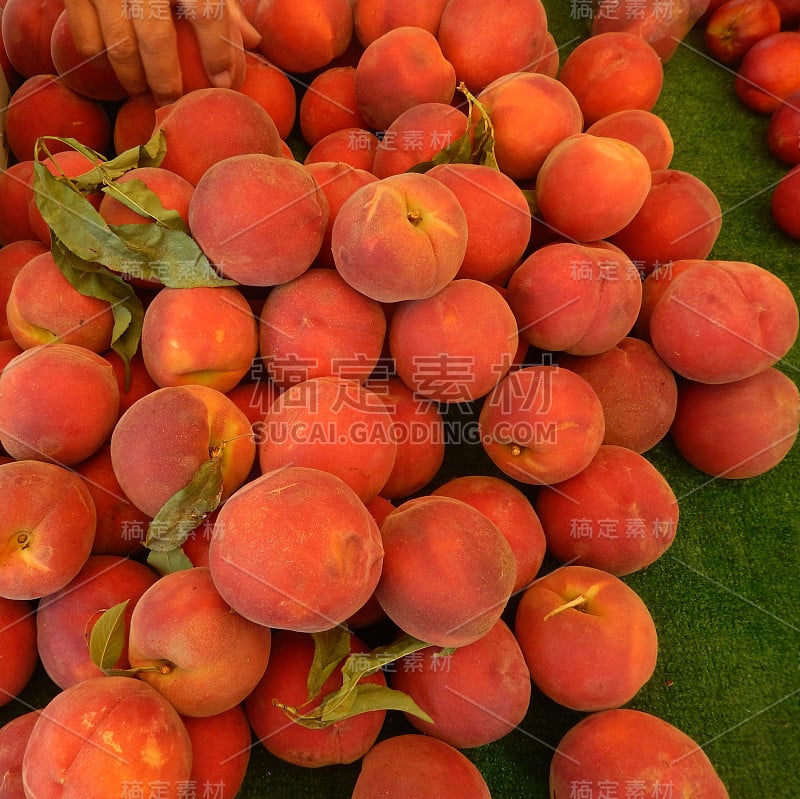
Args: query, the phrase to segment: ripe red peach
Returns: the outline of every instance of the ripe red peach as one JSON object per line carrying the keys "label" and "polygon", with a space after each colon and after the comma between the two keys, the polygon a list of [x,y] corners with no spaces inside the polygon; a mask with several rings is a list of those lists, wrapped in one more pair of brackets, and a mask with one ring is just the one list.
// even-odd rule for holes
{"label": "ripe red peach", "polygon": [[423,796],[435,786],[436,799],[462,799],[467,796],[473,799],[490,799],[491,795],[485,780],[476,766],[459,750],[442,741],[423,734],[403,734],[386,738],[375,745],[363,758],[351,799],[371,799],[376,796],[382,796],[388,799],[402,799],[409,796]]}
{"label": "ripe red peach", "polygon": [[350,0],[325,0],[321,2],[298,2],[294,0],[274,0],[268,3],[262,3],[256,8],[253,23],[262,37],[258,48],[268,60],[287,72],[308,73],[325,67],[347,50],[352,36],[353,22]]}
{"label": "ripe red peach", "polygon": [[[308,712],[312,711],[322,699],[342,686],[341,669],[335,669],[321,687],[320,694],[309,702],[308,689],[308,677],[315,649],[313,637],[305,633],[282,630],[275,632],[273,654],[264,676],[245,702],[246,714],[258,740],[273,755],[283,761],[308,768],[317,768],[330,765],[351,763],[362,757],[374,743],[382,728],[386,713],[385,709],[360,713],[320,729],[310,729],[290,721],[285,712],[277,703]],[[360,680],[359,684],[385,686],[386,681],[382,671],[378,670]],[[369,650],[355,635],[350,635],[350,653],[357,655]]]}
{"label": "ripe red peach", "polygon": [[387,615],[401,630],[421,640],[440,647],[464,646],[474,642],[487,633],[500,617],[512,592],[516,577],[516,565],[511,547],[496,525],[486,516],[465,502],[445,496],[423,496],[405,501],[385,518],[380,528],[384,549],[383,569],[376,591],[376,598]]}
{"label": "ripe red peach", "polygon": [[749,48],[741,61],[734,83],[734,90],[740,101],[748,108],[759,113],[770,114],[778,108],[781,102],[800,89],[800,31],[780,31],[761,39]]}
{"label": "ripe red peach", "polygon": [[312,80],[300,101],[298,112],[298,119],[303,139],[311,148],[327,135],[336,131],[349,128],[366,128],[367,124],[358,108],[355,91],[355,67],[349,66],[327,68]]}
{"label": "ripe red peach", "polygon": [[658,265],[684,259],[704,259],[709,255],[720,233],[722,222],[722,211],[718,199],[708,185],[691,173],[673,169],[652,171],[650,191],[640,209],[630,222],[610,238],[637,266],[642,274],[647,274]]}
{"label": "ripe red peach", "polygon": [[[21,599],[11,599],[0,596],[0,707],[9,703],[21,693],[31,680],[39,660],[36,641],[36,609],[31,602]],[[0,786],[4,787],[5,783],[2,778],[3,770],[0,764]]]}
{"label": "ripe red peach", "polygon": [[531,583],[539,572],[545,556],[546,542],[541,523],[528,497],[509,481],[494,476],[466,475],[448,480],[431,492],[435,496],[446,496],[463,501],[480,511],[496,524],[510,545],[516,561],[516,578],[513,591],[517,593]]}
{"label": "ripe red peach", "polygon": [[626,575],[651,565],[672,545],[678,527],[679,511],[675,495],[666,479],[645,457],[627,448],[614,445],[602,445],[592,461],[577,475],[541,490],[536,499],[535,508],[543,527],[549,552],[561,563],[569,562],[604,570],[618,576]]}
{"label": "ripe red peach", "polygon": [[3,789],[4,799],[26,799],[22,781],[22,766],[25,750],[32,730],[38,718],[40,711],[29,711],[5,723],[0,729],[0,783]]}
{"label": "ripe red peach", "polygon": [[[189,226],[193,236],[210,260],[225,277],[246,285],[269,286],[286,282],[300,275],[310,266],[321,247],[329,216],[328,202],[314,178],[303,165],[285,158],[254,153],[230,157],[210,167],[197,183],[189,208]],[[219,214],[220,203],[226,208],[225,214]],[[293,231],[291,237],[284,234],[289,228]]]}
{"label": "ripe red peach", "polygon": [[353,0],[354,33],[362,47],[366,47],[382,35],[397,27],[413,26],[425,29],[435,36],[437,35],[443,10],[447,4],[447,0],[435,0],[425,3],[420,3],[412,0]]}
{"label": "ripe red peach", "polygon": [[562,140],[582,131],[584,123],[579,103],[562,82],[543,74],[519,72],[500,77],[490,83],[476,97],[485,107],[492,121],[495,138],[495,154],[500,170],[515,181],[527,181],[535,179],[549,152]]}
{"label": "ripe red peach", "polygon": [[518,345],[517,322],[505,298],[493,287],[481,281],[463,278],[453,280],[432,297],[399,303],[394,308],[389,324],[388,343],[398,375],[410,389],[422,396],[446,403],[471,401],[487,395],[510,368]]}
{"label": "ripe red peach", "polygon": [[339,210],[332,232],[332,248],[336,269],[348,284],[365,295],[381,302],[423,299],[433,296],[455,277],[462,263],[467,244],[467,223],[465,214],[453,192],[436,179],[425,174],[403,173],[368,184],[352,194]]}
{"label": "ripe red peach", "polygon": [[531,677],[521,649],[513,633],[501,619],[488,632],[475,642],[447,654],[435,647],[430,647],[403,658],[393,665],[389,680],[391,687],[408,695],[434,720],[431,724],[407,712],[406,718],[416,729],[459,749],[464,749],[489,744],[512,732],[527,714],[531,696]]}
{"label": "ripe red peach", "polygon": [[[169,105],[160,107],[156,112],[155,130],[164,131],[167,152],[161,164],[162,168],[171,170],[195,185],[211,166],[233,156],[258,153],[276,157],[281,155],[281,140],[276,125],[269,115],[254,99],[236,90],[214,87],[193,91]],[[202,148],[197,146],[197,130],[203,130]]]}
{"label": "ripe red peach", "polygon": [[631,700],[651,677],[655,668],[658,649],[657,631],[649,610],[637,593],[622,580],[604,571],[579,565],[567,565],[542,577],[526,590],[517,608],[514,623],[514,632],[530,671],[533,683],[550,699],[569,709],[589,712],[622,706]]}
{"label": "ripe red peach", "polygon": [[505,284],[509,275],[518,264],[528,245],[532,226],[530,209],[521,188],[510,177],[486,165],[452,163],[435,166],[426,173],[449,187],[456,196],[466,215],[468,230],[467,246],[463,261],[456,277],[481,280],[487,283]]}
{"label": "ripe red peach", "polygon": [[113,668],[129,669],[127,636],[134,607],[144,592],[159,579],[158,574],[147,566],[126,557],[107,555],[92,555],[73,579],[60,590],[40,599],[36,616],[37,642],[42,664],[50,679],[63,689],[89,678],[101,677],[103,673],[91,659],[89,645],[91,633],[95,623],[104,611],[124,601],[129,601],[124,616],[126,634],[122,653]]}
{"label": "ripe red peach", "polygon": [[312,268],[294,280],[274,288],[266,298],[259,321],[259,352],[266,372],[281,390],[314,377],[337,376],[363,383],[375,368],[382,353],[386,328],[386,320],[382,306],[349,286],[335,270]]}
{"label": "ripe red peach", "polygon": [[0,243],[6,244],[20,240],[39,240],[29,221],[28,207],[33,198],[34,161],[29,159],[18,161],[0,172]]}
{"label": "ripe red peach", "polygon": [[450,0],[442,14],[438,36],[445,57],[453,64],[458,81],[463,81],[472,92],[479,92],[495,80],[512,73],[532,70],[543,53],[546,42],[547,20],[545,6],[538,0],[514,0],[510,2],[482,2],[478,0]]}
{"label": "ripe red peach", "polygon": [[[301,632],[315,632],[329,629],[344,621],[369,599],[381,574],[383,547],[377,523],[356,494],[339,478],[325,471],[299,466],[286,466],[250,481],[221,507],[215,523],[209,551],[209,564],[215,585],[225,601],[237,612],[246,618],[274,629],[289,629]],[[266,525],[274,532],[269,535],[262,535]]]}
{"label": "ripe red peach", "polygon": [[456,87],[456,76],[452,65],[443,55],[437,38],[427,30],[411,26],[404,26],[388,31],[370,44],[364,51],[356,66],[355,89],[359,109],[370,127],[376,130],[385,130],[404,111],[420,103],[430,102],[451,103]]}
{"label": "ripe red peach", "polygon": [[573,785],[632,785],[641,786],[646,796],[661,791],[668,785],[675,796],[702,796],[706,799],[728,799],[728,793],[703,748],[685,733],[657,716],[630,708],[616,708],[590,714],[571,727],[558,743],[551,763],[549,779],[551,796],[568,796]]}
{"label": "ripe red peach", "polygon": [[119,392],[112,368],[102,357],[83,347],[58,342],[30,348],[10,361],[0,376],[0,442],[8,453],[17,459],[51,460],[64,465],[74,465],[89,457],[100,448],[114,427],[118,415]]}
{"label": "ripe red peach", "polygon": [[731,479],[740,479],[764,473],[780,463],[792,447],[797,437],[800,418],[800,399],[797,386],[787,375],[773,367],[743,379],[719,385],[711,385],[686,381],[680,384],[675,419],[670,429],[670,437],[683,457],[696,468],[709,475]]}
{"label": "ripe red peach", "polygon": [[585,124],[590,125],[602,117],[621,110],[636,109],[651,111],[660,95],[664,78],[662,64],[655,50],[642,38],[634,33],[622,32],[609,32],[593,35],[579,43],[566,58],[561,66],[558,77],[576,98],[583,114]]}
{"label": "ripe red peach", "polygon": [[562,140],[549,152],[538,174],[536,184],[536,200],[539,211],[545,222],[561,235],[582,242],[592,242],[610,237],[630,222],[643,205],[651,186],[651,170],[646,158],[636,147],[624,141],[591,134],[580,133]]}
{"label": "ripe red peach", "polygon": [[391,473],[395,461],[397,447],[392,419],[382,400],[355,380],[334,376],[311,377],[288,388],[273,402],[265,414],[258,446],[259,461],[262,474],[291,465],[303,466],[323,470],[339,477],[364,502],[368,502],[379,493]]}
{"label": "ripe red peach", "polygon": [[771,115],[767,129],[767,143],[772,154],[789,165],[796,165],[800,163],[800,90],[786,98]]}
{"label": "ripe red peach", "polygon": [[297,96],[294,85],[286,73],[253,52],[245,51],[246,69],[243,80],[238,89],[242,93],[254,99],[269,115],[275,124],[281,139],[285,141],[291,134],[297,115]]}
{"label": "ripe red peach", "polygon": [[115,154],[119,154],[133,147],[145,144],[150,138],[156,123],[156,112],[159,106],[153,95],[149,93],[130,97],[119,106],[115,117],[113,131],[113,141]]}
{"label": "ripe red peach", "polygon": [[661,117],[652,112],[639,109],[629,109],[608,114],[585,129],[587,133],[627,141],[641,151],[647,160],[652,171],[668,169],[674,153],[674,144],[671,133],[667,125]]}
{"label": "ripe red peach", "polygon": [[131,616],[128,644],[128,656],[131,667],[140,669],[138,677],[159,691],[183,716],[212,716],[226,711],[241,703],[257,685],[265,670],[270,657],[271,633],[269,628],[244,618],[229,607],[216,589],[208,567],[195,567],[166,574],[145,590],[136,603]]}
{"label": "ripe red peach", "polygon": [[601,446],[605,428],[602,406],[592,387],[575,373],[547,364],[530,366],[509,372],[485,400],[479,415],[479,428],[482,446],[495,465],[506,475],[523,483],[538,485],[560,482],[579,473],[590,463]]}
{"label": "ripe red peach", "polygon": [[370,131],[363,128],[355,128],[346,128],[327,134],[310,149],[304,160],[305,165],[318,162],[340,162],[345,163],[356,169],[372,172],[375,156],[379,142],[378,137]]}
{"label": "ripe red peach", "polygon": [[45,245],[37,240],[29,240],[24,239],[12,241],[0,248],[0,339],[11,339],[11,332],[8,325],[6,307],[13,283],[16,276],[31,259],[49,251]]}
{"label": "ripe red peach", "polygon": [[27,78],[41,74],[51,74],[55,72],[50,47],[53,29],[64,7],[62,0],[42,0],[37,3],[31,3],[24,0],[7,0],[3,5],[2,26],[2,39],[8,58],[18,73]]}
{"label": "ripe red peach", "polygon": [[558,360],[559,365],[578,374],[591,385],[601,402],[605,421],[605,435],[602,443],[626,447],[641,454],[649,450],[665,437],[673,421],[677,405],[678,391],[675,375],[646,341],[632,337],[625,337],[615,347],[592,356],[579,356],[561,355]]}
{"label": "ripe red peach", "polygon": [[777,6],[770,0],[727,0],[711,14],[705,25],[704,34],[704,42],[707,50],[722,64],[735,65],[740,61],[753,44],[765,37],[779,32],[781,28],[781,16]]}
{"label": "ripe red peach", "polygon": [[167,500],[190,483],[199,468],[212,457],[219,457],[222,482],[221,502],[227,499],[248,478],[255,456],[255,445],[249,420],[225,394],[207,386],[185,385],[157,389],[137,400],[119,419],[111,434],[110,445],[113,469],[121,488],[134,505],[151,518],[155,516]]}
{"label": "ripe red peach", "polygon": [[561,59],[557,43],[551,31],[547,31],[545,38],[545,44],[541,56],[534,62],[533,67],[530,71],[544,74],[552,78],[556,78],[560,69]]}
{"label": "ripe red peach", "polygon": [[0,597],[17,600],[43,597],[61,589],[74,578],[89,557],[96,526],[96,509],[82,480],[67,469],[53,464],[27,460],[19,460],[0,465],[0,487],[5,498],[5,542],[0,552]]}
{"label": "ripe red peach", "polygon": [[772,192],[770,208],[773,219],[782,232],[795,239],[800,239],[800,214],[797,209],[800,205],[800,166],[796,166],[785,174],[779,181]]}
{"label": "ripe red peach", "polygon": [[120,400],[119,414],[120,416],[137,400],[146,394],[159,388],[147,372],[140,350],[130,359],[127,371],[125,363],[119,354],[113,350],[109,350],[102,355],[111,364],[118,385]]}
{"label": "ripe red peach", "polygon": [[[191,772],[191,743],[180,716],[164,697],[141,680],[115,676],[106,676],[84,681],[62,691],[49,701],[33,728],[23,760],[23,782],[28,799],[55,799],[68,796],[67,790],[89,799],[124,795],[131,784],[160,785],[164,799],[177,799]],[[64,774],[69,771],[69,788],[64,787]]]}

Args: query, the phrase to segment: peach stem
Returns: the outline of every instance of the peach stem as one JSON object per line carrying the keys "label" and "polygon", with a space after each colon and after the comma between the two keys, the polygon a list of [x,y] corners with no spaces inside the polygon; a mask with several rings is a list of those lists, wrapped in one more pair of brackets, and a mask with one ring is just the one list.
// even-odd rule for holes
{"label": "peach stem", "polygon": [[546,621],[565,610],[572,608],[580,607],[585,604],[587,600],[584,594],[579,596],[557,607],[544,616],[544,621]]}

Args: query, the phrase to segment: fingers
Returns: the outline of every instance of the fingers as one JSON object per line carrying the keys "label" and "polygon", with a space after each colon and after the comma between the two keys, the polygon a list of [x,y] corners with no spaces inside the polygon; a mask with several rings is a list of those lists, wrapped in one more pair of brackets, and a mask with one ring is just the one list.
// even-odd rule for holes
{"label": "fingers", "polygon": [[[235,88],[241,83],[246,67],[242,34],[233,13],[234,5],[229,5],[215,11],[200,13],[191,21],[198,40],[205,69],[213,85],[222,88]],[[215,6],[222,6],[220,2]]]}
{"label": "fingers", "polygon": [[139,55],[150,91],[161,105],[172,102],[182,94],[182,78],[177,49],[177,42],[170,0],[141,0],[135,5],[129,1],[128,5],[131,10],[135,9],[136,13],[132,14],[132,24],[138,44]]}

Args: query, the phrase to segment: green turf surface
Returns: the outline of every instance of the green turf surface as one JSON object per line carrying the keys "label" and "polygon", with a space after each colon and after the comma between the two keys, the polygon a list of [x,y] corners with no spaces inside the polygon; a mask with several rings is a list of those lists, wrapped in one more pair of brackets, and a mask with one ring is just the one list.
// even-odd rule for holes
{"label": "green turf surface", "polygon": [[[651,712],[679,727],[702,745],[735,799],[795,799],[800,793],[797,771],[800,754],[800,608],[794,596],[800,565],[800,515],[796,506],[800,480],[800,444],[770,473],[743,481],[712,480],[686,464],[667,439],[646,455],[667,478],[680,502],[680,520],[675,541],[667,553],[652,566],[624,579],[645,600],[658,628],[660,648],[655,675],[628,706]],[[768,154],[764,137],[767,119],[744,110],[733,93],[733,76],[702,55],[702,37],[694,30],[665,67],[665,85],[656,110],[668,124],[675,140],[673,167],[693,173],[713,188],[725,213],[721,233],[711,257],[751,261],[776,272],[800,298],[800,245],[778,233],[769,216],[770,188],[787,169]],[[583,715],[564,710],[534,691],[530,712],[518,730],[497,743],[466,752],[484,774],[495,799],[545,799],[550,758],[560,738]],[[358,772],[358,765],[309,770],[287,765],[255,746],[247,783],[239,795],[244,799],[348,799]],[[545,0],[551,29],[560,45],[587,34],[586,22],[570,18],[570,0]],[[463,472],[496,473],[478,447],[461,447],[450,452],[436,483]],[[21,700],[39,708],[55,690],[40,673]],[[797,382],[800,371],[800,346],[796,345],[779,366]],[[411,730],[400,717],[388,719],[384,735]],[[25,708],[15,703],[0,710],[0,723]]]}

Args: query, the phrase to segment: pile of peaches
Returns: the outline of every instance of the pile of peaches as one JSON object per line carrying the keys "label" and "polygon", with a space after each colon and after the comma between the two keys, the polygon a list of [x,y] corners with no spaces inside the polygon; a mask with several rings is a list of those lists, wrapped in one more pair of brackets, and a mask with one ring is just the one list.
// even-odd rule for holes
{"label": "pile of peaches", "polygon": [[[676,495],[645,454],[668,435],[692,466],[713,478],[738,479],[765,473],[786,457],[798,434],[799,389],[777,366],[798,337],[798,309],[788,285],[757,263],[708,260],[723,220],[715,193],[694,175],[670,168],[674,141],[654,109],[674,45],[707,9],[703,0],[674,0],[669,18],[651,1],[636,16],[605,0],[596,6],[593,33],[561,59],[541,1],[260,0],[241,4],[262,35],[259,51],[243,53],[241,85],[215,89],[204,72],[187,3],[173,9],[186,93],[168,107],[122,91],[105,57],[85,61],[76,50],[60,0],[5,0],[0,61],[13,92],[5,120],[12,164],[0,173],[0,486],[4,519],[0,545],[0,705],[16,700],[40,663],[57,690],[49,704],[18,716],[0,729],[0,792],[5,799],[237,796],[245,782],[252,745],[303,768],[362,762],[352,797],[489,797],[488,783],[464,752],[512,733],[528,714],[532,687],[584,717],[559,742],[550,771],[550,797],[621,795],[728,797],[712,763],[689,735],[653,715],[624,707],[654,673],[659,642],[650,612],[622,578],[653,564],[680,534]],[[437,481],[448,447],[479,447],[496,470]],[[414,732],[384,735],[386,713],[404,714]]]}

